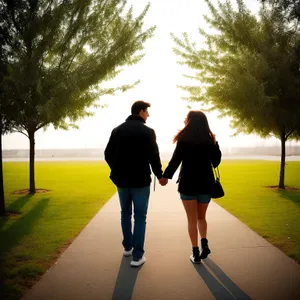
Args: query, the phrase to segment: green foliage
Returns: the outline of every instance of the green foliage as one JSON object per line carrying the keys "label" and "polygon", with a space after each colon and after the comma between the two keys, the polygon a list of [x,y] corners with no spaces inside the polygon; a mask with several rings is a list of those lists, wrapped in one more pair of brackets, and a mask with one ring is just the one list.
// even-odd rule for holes
{"label": "green foliage", "polygon": [[300,0],[259,0],[264,4],[268,4],[272,6],[272,8],[277,10],[285,16],[288,22],[290,22],[295,21],[294,25],[298,27],[298,21],[300,21]]}
{"label": "green foliage", "polygon": [[300,47],[300,36],[298,31],[290,30],[282,14],[278,14],[276,10],[262,9],[259,17],[254,16],[246,7],[242,0],[237,1],[237,10],[233,9],[229,0],[224,3],[218,2],[218,6],[214,7],[209,0],[206,0],[212,16],[205,16],[206,23],[217,33],[213,34],[199,29],[200,34],[206,38],[206,46],[199,49],[195,43],[191,43],[186,32],[181,38],[171,35],[176,45],[175,52],[181,59],[180,63],[184,64],[196,71],[191,77],[200,83],[193,86],[182,86],[181,88],[189,93],[188,101],[199,101],[210,105],[210,109],[216,109],[222,113],[220,115],[233,117],[232,125],[238,132],[255,133],[263,137],[272,135],[285,140],[289,138],[300,139],[300,101],[298,96],[300,92]]}
{"label": "green foliage", "polygon": [[135,83],[116,88],[104,89],[99,86],[101,82],[113,79],[121,71],[122,67],[137,63],[143,56],[142,52],[144,42],[153,35],[154,27],[143,31],[143,22],[149,7],[148,4],[138,17],[134,17],[132,8],[127,9],[126,0],[85,0],[69,1],[63,0],[47,1],[43,0],[25,1],[1,1],[0,11],[1,23],[0,31],[2,55],[4,56],[6,75],[1,83],[4,97],[9,100],[14,112],[15,129],[24,132],[33,132],[52,123],[55,128],[61,128],[66,129],[69,125],[66,120],[72,123],[79,119],[92,114],[86,109],[95,104],[99,97],[105,94],[112,94],[118,90],[123,91],[135,85]]}
{"label": "green foliage", "polygon": [[4,54],[6,50],[1,48],[3,47],[0,47],[0,135],[2,135],[12,131],[13,125],[13,121],[11,117],[12,113],[12,108],[9,101],[8,100],[4,95],[4,91],[3,82],[4,78],[7,74],[6,67],[6,63],[7,61]]}

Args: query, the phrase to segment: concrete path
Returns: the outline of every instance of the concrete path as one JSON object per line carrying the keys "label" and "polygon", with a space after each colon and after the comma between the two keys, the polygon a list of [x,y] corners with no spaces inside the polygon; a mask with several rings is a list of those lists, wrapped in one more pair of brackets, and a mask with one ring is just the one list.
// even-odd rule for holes
{"label": "concrete path", "polygon": [[120,220],[120,210],[117,195],[112,198],[91,221],[52,267],[30,291],[25,295],[24,299],[29,300],[39,299],[44,300],[63,300],[91,299],[104,300],[108,299],[121,300],[129,299],[140,300],[155,300],[164,299],[168,300],[219,299],[285,299],[289,300],[300,299],[300,266],[251,230],[237,219],[213,202],[209,205],[208,214],[208,231],[209,243],[213,254],[199,265],[193,265],[189,259],[191,248],[187,230],[185,213],[176,191],[177,186],[172,180],[166,187],[156,186],[156,192],[152,189],[149,207],[145,248],[146,263],[137,269],[129,266],[131,258],[125,258],[122,254]]}

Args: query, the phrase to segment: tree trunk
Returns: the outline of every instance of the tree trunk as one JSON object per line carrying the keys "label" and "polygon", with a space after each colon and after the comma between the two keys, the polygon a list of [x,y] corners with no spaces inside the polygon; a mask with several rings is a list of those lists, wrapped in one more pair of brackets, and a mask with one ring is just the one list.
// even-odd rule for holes
{"label": "tree trunk", "polygon": [[5,215],[6,211],[5,212],[5,207],[4,190],[3,174],[2,157],[2,131],[0,127],[0,216],[1,216]]}
{"label": "tree trunk", "polygon": [[36,192],[35,183],[35,161],[34,163],[35,155],[35,132],[28,132],[30,145],[30,163],[29,161],[30,167],[30,186],[29,191],[32,195],[33,194]]}
{"label": "tree trunk", "polygon": [[284,181],[285,175],[285,165],[286,153],[285,142],[286,144],[285,132],[281,137],[281,160],[280,173],[279,186],[277,186],[281,189],[285,189],[285,185]]}

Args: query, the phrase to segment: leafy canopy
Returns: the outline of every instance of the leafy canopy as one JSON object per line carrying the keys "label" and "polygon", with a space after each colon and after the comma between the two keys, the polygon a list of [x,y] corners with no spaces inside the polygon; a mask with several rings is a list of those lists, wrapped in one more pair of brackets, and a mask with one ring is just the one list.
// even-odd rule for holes
{"label": "leafy canopy", "polygon": [[198,85],[180,86],[183,90],[188,92],[189,96],[184,99],[191,101],[198,101],[208,104],[211,110],[218,110],[222,116],[229,116],[233,118],[232,125],[238,132],[256,133],[263,137],[272,134],[279,138],[298,138],[300,134],[300,100],[298,96],[300,92],[300,52],[299,43],[300,39],[299,32],[289,30],[288,25],[285,21],[283,15],[272,10],[262,9],[258,17],[252,14],[246,7],[242,0],[237,0],[237,10],[233,9],[229,0],[222,4],[219,0],[217,7],[213,6],[210,1],[205,0],[209,7],[212,16],[204,16],[205,20],[216,33],[208,33],[199,28],[199,32],[205,39],[206,43],[205,47],[200,48],[190,41],[186,32],[179,38],[172,34],[173,39],[176,45],[174,52],[181,58],[180,63],[186,65],[195,71],[193,76],[186,76],[197,81]]}
{"label": "leafy canopy", "polygon": [[154,27],[143,31],[143,24],[149,5],[137,17],[133,17],[133,8],[127,8],[126,0],[78,0],[74,1],[62,0],[47,1],[43,0],[1,0],[0,10],[1,26],[0,30],[1,42],[1,53],[5,58],[5,70],[6,74],[1,82],[4,97],[9,100],[17,130],[24,132],[33,132],[52,123],[55,128],[66,128],[80,118],[92,114],[86,109],[92,106],[103,94],[111,94],[118,90],[124,91],[134,85],[130,84],[115,88],[101,88],[100,83],[112,79],[127,65],[136,64],[143,56],[142,51],[144,42],[153,35]]}

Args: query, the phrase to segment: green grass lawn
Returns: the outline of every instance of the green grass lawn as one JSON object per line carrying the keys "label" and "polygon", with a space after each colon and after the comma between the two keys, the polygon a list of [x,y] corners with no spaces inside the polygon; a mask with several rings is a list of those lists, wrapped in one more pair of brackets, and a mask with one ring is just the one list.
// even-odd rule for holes
{"label": "green grass lawn", "polygon": [[[18,299],[51,265],[61,252],[84,227],[106,202],[116,191],[114,186],[108,178],[109,170],[106,164],[101,162],[37,162],[36,167],[36,188],[50,189],[48,193],[31,196],[13,195],[14,191],[28,188],[28,163],[4,163],[6,206],[9,211],[19,213],[0,220],[0,299]],[[257,161],[228,161],[224,160],[220,168],[222,185],[227,196],[215,201],[291,257],[300,263],[300,190],[294,191],[279,192],[265,187],[278,184],[279,168],[279,162]],[[286,169],[286,184],[300,189],[300,162],[288,162]]]}
{"label": "green grass lawn", "polygon": [[11,194],[16,190],[28,188],[28,163],[4,163],[4,184],[7,210],[20,213],[6,217],[0,221],[0,299],[17,299],[46,271],[61,252],[110,198],[117,191],[108,177],[109,169],[105,163],[99,162],[36,162],[36,187],[51,190],[45,194],[37,194],[33,196],[17,195]]}
{"label": "green grass lawn", "polygon": [[286,166],[286,175],[285,182],[287,186],[298,188],[298,190],[290,191],[279,191],[275,189],[266,188],[266,186],[271,186],[278,185],[279,177],[280,163],[267,161],[228,161],[224,160],[221,165],[220,169],[221,175],[221,181],[226,194],[224,198],[217,199],[214,201],[231,213],[271,243],[279,248],[289,256],[300,263],[300,162],[288,162]]}

